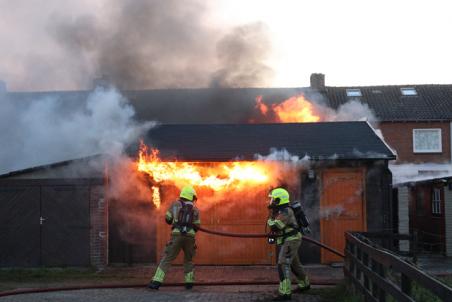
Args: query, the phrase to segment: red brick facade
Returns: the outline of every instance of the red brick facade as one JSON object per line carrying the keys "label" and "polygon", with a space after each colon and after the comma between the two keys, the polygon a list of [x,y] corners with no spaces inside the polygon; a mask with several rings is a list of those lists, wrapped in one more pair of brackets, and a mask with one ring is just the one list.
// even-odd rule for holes
{"label": "red brick facade", "polygon": [[[383,122],[379,124],[386,142],[397,152],[397,163],[425,163],[427,162],[432,163],[443,163],[451,160],[451,149],[450,122]],[[414,153],[413,148],[413,129],[424,129],[427,128],[440,128],[442,137],[442,153]]]}

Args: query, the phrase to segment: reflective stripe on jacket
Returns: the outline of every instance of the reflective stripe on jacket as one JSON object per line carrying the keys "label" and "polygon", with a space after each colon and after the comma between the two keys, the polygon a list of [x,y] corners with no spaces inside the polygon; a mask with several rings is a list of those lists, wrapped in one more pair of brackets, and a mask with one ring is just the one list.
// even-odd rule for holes
{"label": "reflective stripe on jacket", "polygon": [[299,240],[302,238],[301,234],[299,231],[295,234],[290,236],[284,236],[284,235],[292,232],[299,229],[295,216],[292,209],[288,206],[284,206],[286,207],[279,208],[276,217],[271,217],[273,218],[268,219],[267,224],[272,230],[276,232],[276,236],[277,244],[282,244],[284,241]]}

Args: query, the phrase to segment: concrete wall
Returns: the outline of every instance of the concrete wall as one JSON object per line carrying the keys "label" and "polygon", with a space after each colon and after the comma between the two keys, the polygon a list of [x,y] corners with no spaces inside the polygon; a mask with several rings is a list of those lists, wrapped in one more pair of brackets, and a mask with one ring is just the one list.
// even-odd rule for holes
{"label": "concrete wall", "polygon": [[450,257],[452,257],[452,190],[447,187],[444,188],[445,204],[445,225],[446,247],[446,255]]}
{"label": "concrete wall", "polygon": [[[410,196],[408,187],[399,187],[398,190],[398,232],[401,234],[409,234],[409,200]],[[409,251],[409,241],[405,240],[401,240],[399,243],[400,249],[402,251]]]}

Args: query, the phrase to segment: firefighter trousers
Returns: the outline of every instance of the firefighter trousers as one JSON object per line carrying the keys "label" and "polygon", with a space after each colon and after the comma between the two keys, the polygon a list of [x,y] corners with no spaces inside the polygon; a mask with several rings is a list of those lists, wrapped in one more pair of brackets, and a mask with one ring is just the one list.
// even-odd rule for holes
{"label": "firefighter trousers", "polygon": [[172,262],[178,255],[182,249],[184,253],[184,265],[185,283],[194,283],[194,276],[193,272],[194,268],[192,259],[195,255],[196,246],[195,245],[195,240],[194,236],[177,234],[172,234],[171,238],[167,244],[163,255],[156,272],[153,278],[153,281],[157,281],[162,283],[165,277],[166,273],[170,267]]}
{"label": "firefighter trousers", "polygon": [[292,271],[296,277],[298,282],[298,287],[303,288],[309,286],[309,281],[304,269],[299,259],[298,250],[301,244],[301,239],[297,239],[295,240],[285,241],[280,247],[278,258],[278,270],[280,282],[279,290],[279,294],[284,295],[291,295],[291,283],[290,272]]}

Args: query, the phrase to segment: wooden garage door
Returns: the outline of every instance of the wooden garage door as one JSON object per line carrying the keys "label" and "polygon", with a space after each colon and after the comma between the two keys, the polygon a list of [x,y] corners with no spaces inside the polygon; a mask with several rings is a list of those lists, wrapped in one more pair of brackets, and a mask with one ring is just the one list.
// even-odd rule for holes
{"label": "wooden garage door", "polygon": [[41,215],[43,219],[41,227],[41,252],[42,264],[46,266],[90,266],[89,249],[90,239],[89,234],[90,224],[89,201],[89,186],[84,186],[62,185],[56,186],[41,186]]}
{"label": "wooden garage door", "polygon": [[40,193],[40,188],[37,186],[0,186],[0,267],[36,267],[41,264],[40,257]]}
{"label": "wooden garage door", "polygon": [[[90,238],[89,187],[81,185],[58,185],[58,181],[48,180],[1,180],[0,185],[0,267],[27,267],[50,266],[90,266],[89,247]],[[50,184],[44,186],[40,182]]]}
{"label": "wooden garage door", "polygon": [[[322,188],[320,214],[321,241],[327,245],[334,248],[339,251],[344,251],[345,243],[344,232],[349,230],[358,231],[365,231],[366,227],[364,193],[365,184],[364,183],[364,169],[331,169],[323,172],[322,179]],[[343,262],[343,259],[323,249],[321,250],[321,263]]]}
{"label": "wooden garage door", "polygon": [[[237,265],[244,264],[248,265],[265,264],[275,264],[274,246],[268,244],[265,238],[250,239],[223,237],[207,234],[199,231],[196,236],[197,252],[194,260],[196,264],[217,265]],[[206,207],[199,204],[202,226],[207,229],[237,233],[264,233],[268,215],[266,194],[262,192],[263,193],[251,200],[247,198],[240,200],[235,199],[219,201]],[[157,261],[159,261],[166,243],[170,237],[170,227],[164,223],[164,213],[169,205],[166,202],[159,213],[157,228]],[[182,263],[183,258],[181,253],[174,263],[178,264]],[[174,200],[178,196],[173,196],[170,200]],[[199,203],[203,202],[201,197]]]}

